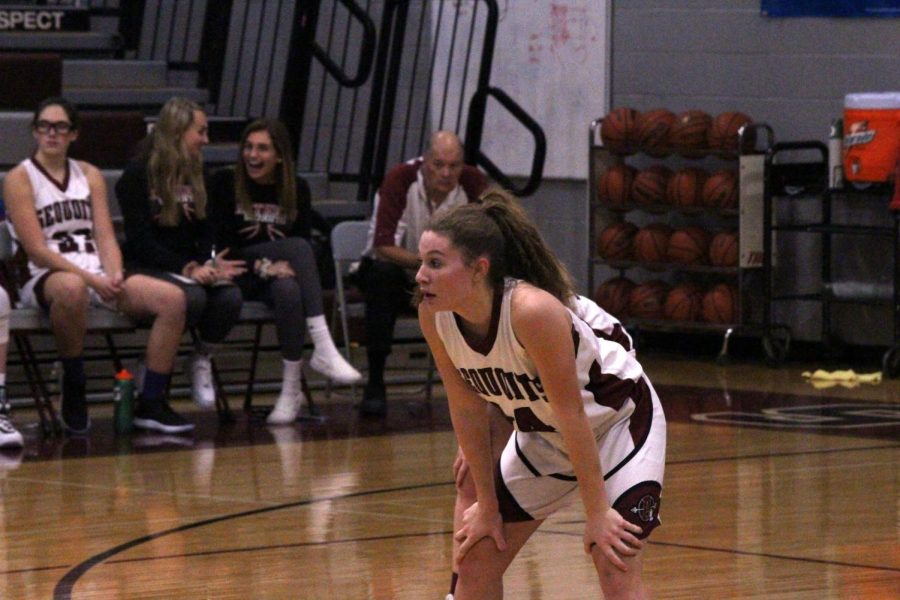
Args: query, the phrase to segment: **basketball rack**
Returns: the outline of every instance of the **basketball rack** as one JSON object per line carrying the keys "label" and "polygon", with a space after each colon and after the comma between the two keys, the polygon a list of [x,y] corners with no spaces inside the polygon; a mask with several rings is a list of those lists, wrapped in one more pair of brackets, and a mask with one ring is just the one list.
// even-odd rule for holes
{"label": "basketball rack", "polygon": [[[625,161],[625,154],[634,155],[630,160],[640,165],[649,165],[662,159],[644,156],[639,152],[617,153],[604,146],[600,134],[603,119],[599,118],[590,123],[588,153],[589,159],[588,192],[589,244],[588,287],[593,293],[598,282],[598,275],[605,272],[607,276],[624,276],[628,271],[641,278],[665,277],[672,280],[685,279],[707,282],[734,281],[738,293],[734,323],[715,323],[622,317],[623,324],[638,338],[642,331],[721,334],[722,342],[716,361],[722,365],[729,361],[729,344],[734,335],[761,336],[767,358],[774,357],[777,351],[786,356],[790,343],[790,329],[771,320],[763,322],[764,299],[761,294],[765,251],[764,221],[766,158],[775,140],[772,128],[766,123],[751,123],[744,126],[739,133],[739,153],[737,157],[739,180],[739,203],[737,209],[701,208],[682,208],[663,205],[650,207],[633,204],[612,208],[600,202],[596,192],[600,178],[607,169]],[[737,227],[739,234],[739,259],[737,267],[726,267],[615,260],[606,260],[597,254],[598,232],[612,223],[624,220],[624,215],[631,212],[638,213],[636,219],[663,220],[669,223],[699,221],[719,226]],[[700,158],[672,157],[666,161],[683,161],[684,165],[715,166],[734,162],[736,158],[709,150]]]}

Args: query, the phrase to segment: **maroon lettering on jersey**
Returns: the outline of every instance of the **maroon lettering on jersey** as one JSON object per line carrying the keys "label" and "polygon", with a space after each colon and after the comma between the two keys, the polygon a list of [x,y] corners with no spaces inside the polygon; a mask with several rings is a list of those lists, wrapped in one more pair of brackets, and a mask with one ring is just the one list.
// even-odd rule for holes
{"label": "maroon lettering on jersey", "polygon": [[[489,395],[499,396],[501,393],[501,389],[497,382],[494,375],[495,369],[487,366],[486,368],[478,369],[478,373],[484,386],[487,390]],[[495,370],[499,371],[501,370],[497,369]]]}
{"label": "maroon lettering on jersey", "polygon": [[512,373],[503,371],[502,369],[496,368],[495,372],[504,394],[509,399],[523,400],[524,397],[519,386],[516,383],[516,376]]}

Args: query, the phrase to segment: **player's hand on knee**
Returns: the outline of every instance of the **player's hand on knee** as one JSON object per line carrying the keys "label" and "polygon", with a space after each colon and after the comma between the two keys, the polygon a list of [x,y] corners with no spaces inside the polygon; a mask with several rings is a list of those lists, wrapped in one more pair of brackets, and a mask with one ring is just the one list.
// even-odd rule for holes
{"label": "player's hand on knee", "polygon": [[482,539],[488,537],[492,538],[498,551],[505,551],[507,547],[503,531],[503,524],[501,515],[495,510],[483,510],[477,501],[465,511],[463,518],[463,527],[453,536],[460,544],[455,563],[457,567],[463,560],[470,549]]}
{"label": "player's hand on knee", "polygon": [[613,565],[622,571],[628,571],[627,566],[622,557],[628,557],[635,556],[643,547],[643,542],[636,536],[641,534],[642,530],[639,526],[627,521],[613,508],[609,508],[603,515],[587,519],[584,537],[584,549],[587,554],[591,554],[595,551],[599,552]]}

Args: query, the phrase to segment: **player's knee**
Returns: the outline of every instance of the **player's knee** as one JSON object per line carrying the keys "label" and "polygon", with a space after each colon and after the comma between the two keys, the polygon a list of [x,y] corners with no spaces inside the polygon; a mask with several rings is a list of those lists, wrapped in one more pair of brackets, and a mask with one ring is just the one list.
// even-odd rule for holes
{"label": "player's knee", "polygon": [[503,571],[499,567],[497,562],[490,559],[499,555],[493,541],[488,538],[476,544],[458,565],[459,581],[464,581],[468,589],[486,589],[503,577]]}
{"label": "player's knee", "polygon": [[44,289],[46,297],[50,304],[56,308],[68,311],[81,310],[85,309],[89,301],[88,288],[84,280],[80,277],[72,273],[53,273],[52,281],[48,281]]}
{"label": "player's knee", "polygon": [[154,290],[154,297],[156,306],[158,307],[157,314],[172,319],[177,319],[184,320],[186,311],[187,302],[185,292],[177,286],[162,281],[158,289]]}
{"label": "player's knee", "polygon": [[622,557],[629,571],[623,571],[613,564],[600,551],[594,550],[594,562],[605,598],[610,600],[633,597],[633,592],[640,589],[640,563],[638,557]]}

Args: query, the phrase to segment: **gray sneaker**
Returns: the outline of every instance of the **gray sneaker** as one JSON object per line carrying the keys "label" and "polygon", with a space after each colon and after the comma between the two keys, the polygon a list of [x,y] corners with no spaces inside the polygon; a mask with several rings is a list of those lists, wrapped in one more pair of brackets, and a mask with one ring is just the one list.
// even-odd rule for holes
{"label": "gray sneaker", "polygon": [[10,406],[6,396],[6,390],[5,386],[0,386],[0,447],[5,448],[12,447],[16,447],[20,448],[24,446],[24,442],[22,434],[14,427],[10,419]]}
{"label": "gray sneaker", "polygon": [[195,353],[188,359],[185,370],[190,374],[191,380],[191,391],[193,400],[196,405],[203,409],[210,409],[215,406],[216,396],[215,390],[212,379],[212,367],[209,355]]}

